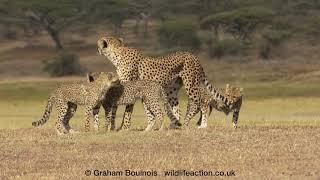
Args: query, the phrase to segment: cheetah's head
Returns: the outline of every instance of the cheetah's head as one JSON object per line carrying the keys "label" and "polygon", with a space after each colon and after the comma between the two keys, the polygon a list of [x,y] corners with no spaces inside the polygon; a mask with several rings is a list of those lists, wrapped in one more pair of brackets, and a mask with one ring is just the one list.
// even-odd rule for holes
{"label": "cheetah's head", "polygon": [[236,102],[240,100],[241,98],[242,100],[243,92],[243,88],[230,86],[229,84],[226,84],[225,95],[227,98],[233,102]]}
{"label": "cheetah's head", "polygon": [[95,72],[93,73],[87,74],[87,81],[90,83],[94,83],[99,84],[101,88],[105,91],[109,90],[111,87],[116,86],[120,84],[119,76],[116,73],[112,72]]}
{"label": "cheetah's head", "polygon": [[235,109],[238,103],[241,103],[243,94],[243,88],[230,86],[229,84],[226,84],[226,87],[224,92],[224,96],[232,103],[229,105],[228,106],[221,101],[222,102],[217,102],[217,105],[218,109],[222,110],[226,115]]}
{"label": "cheetah's head", "polygon": [[110,36],[106,36],[108,37],[103,37],[98,40],[97,43],[98,49],[98,53],[101,55],[108,56],[108,53],[116,48],[124,46],[124,43],[122,38],[117,38]]}

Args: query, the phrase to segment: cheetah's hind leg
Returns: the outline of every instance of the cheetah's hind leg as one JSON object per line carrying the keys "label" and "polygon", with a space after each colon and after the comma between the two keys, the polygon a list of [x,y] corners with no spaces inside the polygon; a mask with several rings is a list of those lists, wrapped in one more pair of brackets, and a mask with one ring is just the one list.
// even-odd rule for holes
{"label": "cheetah's hind leg", "polygon": [[189,129],[189,123],[192,118],[199,112],[199,109],[197,103],[196,103],[192,100],[189,99],[187,107],[187,111],[185,117],[184,123],[182,128],[185,129]]}
{"label": "cheetah's hind leg", "polygon": [[68,108],[67,113],[64,119],[64,124],[66,128],[69,132],[69,133],[73,134],[78,133],[80,132],[75,130],[70,126],[69,122],[70,120],[73,116],[77,109],[77,105],[73,103],[68,103]]}
{"label": "cheetah's hind leg", "polygon": [[[170,118],[171,122],[170,123],[170,129],[174,129],[178,128],[182,126],[181,122],[180,124],[181,111],[179,107],[178,97],[178,93],[182,86],[182,80],[181,78],[177,78],[168,86],[166,87],[165,91],[167,95],[168,101],[167,105],[166,103],[168,110],[170,110],[171,111],[175,118]],[[168,112],[167,114],[169,115]]]}
{"label": "cheetah's hind leg", "polygon": [[58,116],[58,118],[56,122],[56,129],[58,133],[58,135],[68,134],[69,132],[66,127],[65,124],[66,114],[67,116],[68,105],[66,104],[60,103],[62,104],[57,104]]}
{"label": "cheetah's hind leg", "polygon": [[129,130],[131,125],[131,118],[134,106],[134,104],[130,104],[126,106],[122,121],[120,128],[117,130]]}
{"label": "cheetah's hind leg", "polygon": [[101,107],[95,107],[92,112],[93,113],[94,123],[93,121],[93,126],[96,132],[97,131],[98,133],[100,125],[99,118],[99,108]]}

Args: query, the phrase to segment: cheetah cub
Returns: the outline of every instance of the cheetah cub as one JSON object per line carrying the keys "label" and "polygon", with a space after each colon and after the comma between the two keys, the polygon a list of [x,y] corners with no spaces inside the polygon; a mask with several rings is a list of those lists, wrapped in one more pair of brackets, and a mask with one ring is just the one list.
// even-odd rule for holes
{"label": "cheetah cub", "polygon": [[[121,82],[121,85],[110,88],[102,104],[104,108],[105,112],[106,122],[106,131],[115,130],[115,118],[118,105],[132,105],[139,99],[141,99],[144,106],[145,113],[148,120],[148,124],[144,131],[151,131],[156,123],[155,119],[160,120],[161,125],[160,130],[164,129],[163,128],[163,114],[162,109],[160,103],[162,99],[164,103],[165,110],[168,114],[170,118],[175,118],[171,112],[166,108],[167,96],[165,92],[160,84],[156,82],[148,80],[135,80],[133,81]],[[93,73],[89,75],[89,81],[93,82],[100,78],[100,74]],[[123,122],[128,122],[123,120],[121,126],[130,126]]]}
{"label": "cheetah cub", "polygon": [[36,127],[42,125],[48,121],[54,103],[58,112],[58,118],[56,122],[56,129],[59,135],[63,134],[72,133],[76,132],[69,126],[69,121],[72,117],[76,111],[78,105],[85,105],[85,111],[86,117],[85,128],[88,132],[90,124],[90,120],[94,120],[94,127],[97,131],[99,129],[98,120],[98,114],[101,103],[106,93],[111,87],[119,84],[119,78],[116,73],[109,72],[107,73],[100,73],[98,77],[95,82],[89,83],[88,82],[80,83],[63,84],[58,87],[50,96],[47,104],[42,118],[38,121],[33,122],[32,126]]}
{"label": "cheetah cub", "polygon": [[234,129],[235,128],[237,128],[237,125],[240,111],[242,103],[243,92],[243,88],[230,86],[228,83],[224,92],[217,92],[217,96],[224,95],[230,101],[235,102],[227,106],[224,102],[214,100],[214,97],[207,91],[206,87],[197,87],[200,88],[200,107],[198,111],[200,111],[200,117],[197,123],[199,129],[200,128],[206,128],[207,126],[207,120],[211,113],[213,108],[217,109],[216,110],[224,112],[227,116],[230,112],[233,112],[233,116],[232,120]]}

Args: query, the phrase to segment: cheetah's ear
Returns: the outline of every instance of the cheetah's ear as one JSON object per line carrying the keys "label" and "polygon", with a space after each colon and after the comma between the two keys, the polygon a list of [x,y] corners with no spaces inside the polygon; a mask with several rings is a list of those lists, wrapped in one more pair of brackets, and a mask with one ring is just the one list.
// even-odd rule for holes
{"label": "cheetah's ear", "polygon": [[228,84],[226,84],[226,87],[225,92],[228,92],[230,89],[230,85]]}
{"label": "cheetah's ear", "polygon": [[239,88],[240,94],[243,94],[244,88]]}
{"label": "cheetah's ear", "polygon": [[99,48],[104,49],[102,48],[107,48],[108,46],[108,44],[105,38],[100,38],[97,42]]}
{"label": "cheetah's ear", "polygon": [[120,44],[124,44],[124,39],[122,38],[118,38],[118,40],[122,43]]}
{"label": "cheetah's ear", "polygon": [[97,77],[97,73],[87,73],[87,81],[89,82],[93,82],[96,78]]}
{"label": "cheetah's ear", "polygon": [[108,45],[107,41],[103,40],[102,44],[103,42],[102,46],[103,48],[107,48],[108,46]]}

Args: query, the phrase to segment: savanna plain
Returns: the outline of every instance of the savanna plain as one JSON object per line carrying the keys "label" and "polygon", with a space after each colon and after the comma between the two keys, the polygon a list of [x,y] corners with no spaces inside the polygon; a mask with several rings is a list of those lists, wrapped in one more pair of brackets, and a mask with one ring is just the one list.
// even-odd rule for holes
{"label": "savanna plain", "polygon": [[[209,120],[207,129],[197,129],[195,124],[199,115],[192,120],[190,130],[172,130],[156,131],[147,133],[142,131],[146,124],[146,119],[140,100],[136,104],[132,119],[133,124],[130,131],[105,132],[103,128],[104,120],[104,113],[102,108],[100,114],[101,128],[99,132],[84,132],[84,113],[81,106],[71,121],[71,125],[81,133],[68,136],[57,136],[54,125],[57,115],[54,109],[49,120],[44,126],[32,129],[31,122],[37,120],[41,117],[49,94],[60,82],[85,81],[85,77],[49,78],[45,76],[39,76],[39,62],[33,60],[42,53],[53,54],[50,49],[44,48],[40,50],[16,47],[0,52],[1,56],[8,61],[2,61],[0,70],[3,74],[0,85],[0,179],[22,178],[27,179],[43,178],[48,179],[75,179],[94,178],[94,173],[87,177],[84,171],[122,171],[126,170],[139,171],[158,171],[158,177],[165,177],[164,171],[176,170],[199,171],[213,171],[234,172],[235,178],[250,179],[262,178],[267,179],[295,179],[320,177],[320,84],[319,62],[298,60],[288,63],[284,61],[275,63],[271,61],[249,61],[245,63],[237,61],[212,61],[199,57],[209,78],[214,85],[220,88],[224,87],[226,83],[243,87],[244,91],[243,104],[240,114],[238,129],[233,129],[231,121],[232,116],[227,116],[214,110]],[[86,65],[90,71],[109,71],[114,70],[110,62],[103,57],[96,55],[94,43],[86,49],[82,47],[71,47],[75,51],[80,51],[81,63]],[[183,88],[179,96],[183,117],[186,110],[187,99]],[[118,110],[116,123],[119,128],[124,110],[123,106]],[[31,74],[27,71],[33,71],[34,76],[23,77],[23,73]],[[18,49],[20,58],[11,58]],[[189,177],[184,176],[171,177],[173,179],[184,179]],[[164,122],[168,126],[169,122],[167,117]],[[138,176],[137,179],[144,179],[146,176]],[[14,69],[9,67],[19,67]]]}

